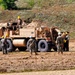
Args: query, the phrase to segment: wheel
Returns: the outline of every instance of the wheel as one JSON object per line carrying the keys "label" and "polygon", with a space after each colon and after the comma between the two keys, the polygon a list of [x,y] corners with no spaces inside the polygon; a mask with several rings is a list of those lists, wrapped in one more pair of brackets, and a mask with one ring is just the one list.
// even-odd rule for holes
{"label": "wheel", "polygon": [[47,52],[48,50],[48,45],[46,41],[44,40],[40,40],[38,44],[38,51],[43,52]]}
{"label": "wheel", "polygon": [[[10,53],[13,49],[13,46],[11,40],[7,39],[7,49]],[[1,42],[4,42],[4,39],[2,39]]]}

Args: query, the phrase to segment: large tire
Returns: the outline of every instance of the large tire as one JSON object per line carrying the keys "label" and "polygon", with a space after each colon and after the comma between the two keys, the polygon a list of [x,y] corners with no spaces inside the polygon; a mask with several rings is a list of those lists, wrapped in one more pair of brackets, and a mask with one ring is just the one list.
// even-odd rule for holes
{"label": "large tire", "polygon": [[[13,49],[13,46],[11,40],[7,39],[7,49],[10,53]],[[1,42],[4,42],[4,39],[2,39]]]}
{"label": "large tire", "polygon": [[43,52],[47,52],[48,50],[48,43],[44,40],[40,40],[38,44],[38,51]]}

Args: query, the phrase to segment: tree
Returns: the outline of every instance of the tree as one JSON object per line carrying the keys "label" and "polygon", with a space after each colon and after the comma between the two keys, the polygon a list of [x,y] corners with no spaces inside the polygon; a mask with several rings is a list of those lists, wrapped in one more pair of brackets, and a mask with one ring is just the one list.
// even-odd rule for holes
{"label": "tree", "polygon": [[8,10],[12,9],[16,9],[17,8],[15,2],[17,0],[0,0],[0,6],[4,8],[2,9],[10,9]]}
{"label": "tree", "polygon": [[2,0],[0,0],[0,8],[3,9],[7,9],[6,3]]}

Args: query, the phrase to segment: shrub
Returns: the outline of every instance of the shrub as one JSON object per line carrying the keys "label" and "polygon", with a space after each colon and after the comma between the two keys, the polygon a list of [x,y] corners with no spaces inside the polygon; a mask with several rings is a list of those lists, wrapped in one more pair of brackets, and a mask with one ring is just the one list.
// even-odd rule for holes
{"label": "shrub", "polygon": [[0,8],[5,9],[16,9],[17,8],[14,2],[17,0],[0,0]]}

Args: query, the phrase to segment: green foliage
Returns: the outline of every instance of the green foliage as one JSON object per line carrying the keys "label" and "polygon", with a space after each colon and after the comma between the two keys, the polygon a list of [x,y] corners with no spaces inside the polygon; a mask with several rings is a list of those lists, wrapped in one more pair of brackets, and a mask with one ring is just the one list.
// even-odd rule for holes
{"label": "green foliage", "polygon": [[35,1],[33,0],[27,0],[27,3],[29,8],[33,8],[35,4]]}
{"label": "green foliage", "polygon": [[75,1],[75,0],[71,0],[67,0],[68,3],[72,3],[74,1]]}
{"label": "green foliage", "polygon": [[17,0],[0,0],[0,8],[5,9],[15,9],[16,7],[15,3],[13,3]]}
{"label": "green foliage", "polygon": [[7,8],[6,3],[2,0],[0,0],[0,9],[6,9]]}

